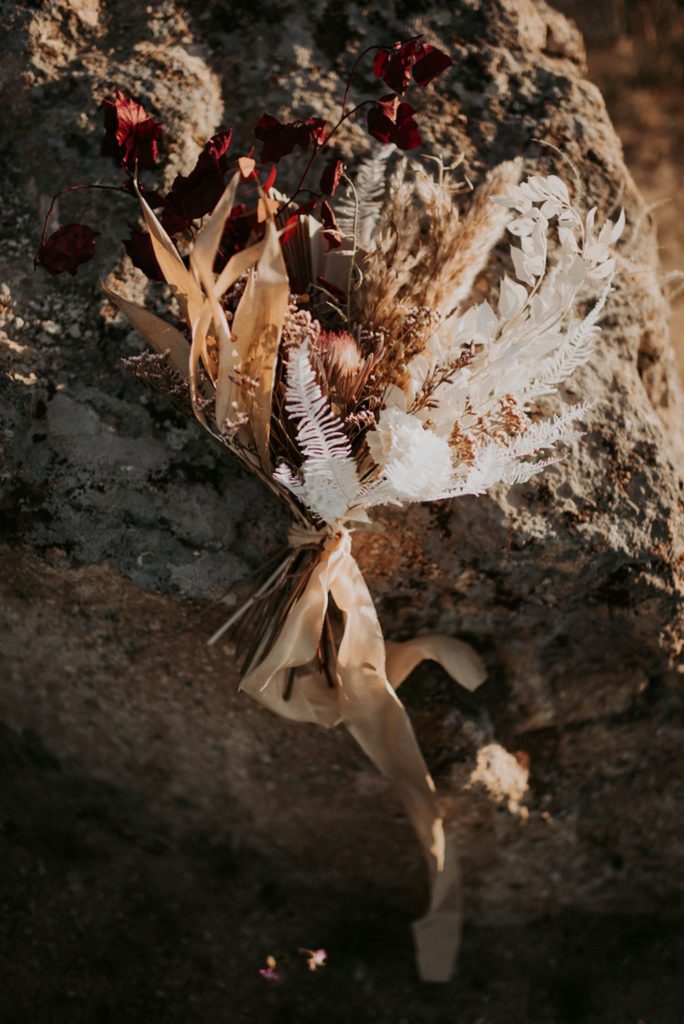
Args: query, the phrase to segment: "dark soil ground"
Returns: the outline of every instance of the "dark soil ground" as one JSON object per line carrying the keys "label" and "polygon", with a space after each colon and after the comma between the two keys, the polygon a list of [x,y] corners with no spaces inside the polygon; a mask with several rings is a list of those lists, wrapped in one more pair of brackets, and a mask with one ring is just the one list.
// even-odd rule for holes
{"label": "dark soil ground", "polygon": [[[355,901],[343,893],[321,892],[302,864],[299,883],[280,884],[278,868],[246,849],[214,844],[206,835],[178,846],[131,796],[64,768],[31,736],[20,737],[4,727],[0,732],[2,850],[0,864],[0,1021],[4,1024],[212,1024],[347,1022],[400,1024],[680,1024],[684,1002],[680,971],[684,936],[678,923],[567,912],[520,928],[467,928],[458,978],[448,986],[423,986],[415,980],[405,911],[373,900]],[[299,947],[325,948],[330,958],[326,967],[311,974]],[[267,955],[275,956],[283,980],[275,984],[259,976]]]}

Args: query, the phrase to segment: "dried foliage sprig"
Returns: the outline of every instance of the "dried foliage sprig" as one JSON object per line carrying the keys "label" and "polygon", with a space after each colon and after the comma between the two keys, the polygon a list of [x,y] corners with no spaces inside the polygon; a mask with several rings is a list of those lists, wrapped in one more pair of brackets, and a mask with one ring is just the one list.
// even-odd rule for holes
{"label": "dried foliage sprig", "polygon": [[[557,175],[522,177],[519,160],[495,166],[467,201],[441,159],[413,159],[404,155],[422,145],[416,112],[404,97],[411,84],[423,89],[451,66],[451,58],[419,37],[362,52],[353,67],[334,126],[313,115],[285,122],[265,112],[254,129],[261,151],[229,156],[233,130],[220,131],[207,142],[189,176],[178,175],[166,195],[145,186],[138,175],[155,167],[164,144],[161,124],[121,91],[104,101],[105,147],[126,175],[122,185],[73,186],[114,189],[138,199],[144,227],[132,225],[125,251],[148,278],[167,282],[182,318],[170,323],[106,288],[106,294],[151,345],[157,355],[127,361],[136,375],[169,395],[285,502],[293,517],[289,550],[262,574],[260,585],[210,642],[232,629],[242,664],[242,689],[284,717],[332,726],[342,721],[399,794],[425,851],[431,879],[430,910],[414,927],[420,976],[435,981],[450,977],[460,938],[460,890],[455,849],[445,836],[435,790],[396,689],[420,659],[436,659],[460,684],[474,690],[485,674],[472,649],[452,638],[428,635],[400,644],[385,643],[370,594],[351,552],[351,531],[361,528],[377,505],[442,500],[523,482],[558,459],[557,445],[575,440],[587,407],[579,403],[544,419],[538,404],[590,357],[615,269],[613,249],[624,227],[624,216],[599,224],[598,210],[582,213]],[[83,224],[68,224],[47,236],[53,200],[35,260],[51,273],[72,272],[93,256],[97,232]],[[384,145],[349,176],[333,145],[339,126],[363,110],[370,135]],[[508,271],[483,302],[471,303],[471,291],[505,230],[512,236]],[[352,80],[362,58],[373,53],[373,72],[393,93],[348,106]],[[300,157],[305,165],[290,195],[275,190],[278,163]],[[315,189],[310,180],[320,155],[326,157]],[[590,300],[589,312],[578,316],[579,303]]]}

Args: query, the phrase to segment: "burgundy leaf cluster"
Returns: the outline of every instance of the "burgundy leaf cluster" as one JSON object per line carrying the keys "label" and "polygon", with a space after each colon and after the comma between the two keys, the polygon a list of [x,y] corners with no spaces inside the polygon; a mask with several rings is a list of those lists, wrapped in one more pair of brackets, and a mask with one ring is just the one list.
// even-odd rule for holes
{"label": "burgundy leaf cluster", "polygon": [[[225,189],[225,176],[230,169],[231,161],[228,155],[232,138],[232,127],[213,135],[205,145],[190,175],[178,174],[166,196],[140,188],[141,192],[152,208],[161,209],[160,222],[170,236],[174,237],[190,229],[195,221],[204,217],[214,209]],[[221,241],[215,269],[219,272],[229,257],[244,248],[252,232],[259,232],[257,213],[241,203],[234,206],[226,222]],[[153,280],[163,280],[148,234],[132,226],[125,248],[134,265]],[[276,170],[273,166],[263,187],[266,193],[275,182]],[[253,165],[253,161],[245,159],[245,165]]]}
{"label": "burgundy leaf cluster", "polygon": [[403,43],[397,42],[390,48],[379,48],[374,61],[374,74],[393,90],[393,95],[385,96],[370,109],[367,116],[367,125],[370,134],[383,143],[392,143],[402,150],[412,150],[423,144],[419,129],[414,117],[415,111],[408,102],[400,100],[413,80],[420,88],[424,88],[453,64],[452,59],[441,50],[423,42],[421,36]]}
{"label": "burgundy leaf cluster", "polygon": [[[265,112],[256,124],[255,137],[261,144],[260,160],[273,165],[261,186],[251,151],[236,161],[244,182],[258,186],[261,197],[254,210],[242,202],[234,206],[225,224],[216,265],[217,272],[233,254],[243,249],[252,237],[260,237],[270,200],[263,199],[275,182],[277,162],[297,149],[310,155],[293,199],[299,198],[315,158],[345,121],[367,106],[367,126],[371,135],[382,143],[392,143],[402,150],[411,150],[423,144],[413,108],[403,97],[412,80],[422,89],[454,63],[448,55],[418,38],[375,49],[374,72],[393,92],[378,100],[366,100],[347,111],[346,101],[351,81],[347,84],[340,118],[331,129],[325,119],[314,117],[285,122]],[[194,224],[212,211],[224,192],[226,176],[234,162],[229,157],[233,129],[218,132],[206,143],[191,173],[177,176],[167,194],[143,186],[138,174],[156,166],[163,126],[149,115],[142,105],[118,89],[102,103],[105,135],[103,147],[129,176],[122,185],[76,185],[62,192],[85,188],[106,188],[135,194],[137,189],[151,208],[156,210],[164,228],[172,238],[192,230]],[[85,224],[69,223],[46,238],[54,197],[34,262],[53,275],[64,271],[75,275],[77,267],[93,258],[97,233]],[[338,248],[343,240],[328,199],[334,196],[344,173],[344,163],[331,156],[319,176],[318,190],[304,203],[287,202],[289,217],[280,217],[282,246],[289,244],[300,218],[320,206],[320,216],[327,247]],[[134,265],[154,280],[163,280],[149,234],[132,225],[124,246]]]}

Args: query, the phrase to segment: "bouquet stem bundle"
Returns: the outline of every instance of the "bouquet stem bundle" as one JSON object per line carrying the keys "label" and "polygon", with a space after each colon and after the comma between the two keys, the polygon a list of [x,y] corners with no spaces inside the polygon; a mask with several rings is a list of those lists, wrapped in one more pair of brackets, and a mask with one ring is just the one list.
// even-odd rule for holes
{"label": "bouquet stem bundle", "polygon": [[[290,531],[291,550],[246,603],[211,640],[233,628],[243,673],[240,689],[284,718],[332,727],[343,722],[360,746],[391,784],[404,805],[427,857],[431,883],[429,912],[414,925],[419,973],[425,980],[442,981],[451,976],[461,933],[461,900],[456,851],[446,841],[434,785],[396,689],[421,659],[437,660],[451,676],[472,691],[484,680],[484,670],[475,652],[458,640],[436,635],[386,647],[369,590],[351,552],[351,532],[343,521],[318,528],[296,507],[297,523]],[[273,381],[290,288],[273,219],[269,220],[264,241],[232,258],[218,279],[212,270],[219,238],[240,179],[236,173],[223,198],[197,237],[190,257],[194,275],[185,268],[166,233],[141,195],[141,207],[157,258],[192,328],[191,344],[165,322],[106,288],[106,294],[179,373],[187,374],[193,408],[200,422],[272,486],[270,447]],[[243,273],[252,270],[230,328],[219,299]],[[239,389],[236,368],[245,366],[262,383],[256,397]],[[214,425],[209,425],[202,392],[208,378],[214,387]],[[234,406],[245,419],[226,432],[216,429]],[[213,375],[209,330],[217,352]]]}

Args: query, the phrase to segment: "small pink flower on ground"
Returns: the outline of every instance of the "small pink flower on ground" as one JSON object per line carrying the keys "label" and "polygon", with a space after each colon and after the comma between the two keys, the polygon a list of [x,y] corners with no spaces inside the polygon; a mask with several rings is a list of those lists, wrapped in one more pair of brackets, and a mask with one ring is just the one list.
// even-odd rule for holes
{"label": "small pink flower on ground", "polygon": [[299,949],[298,951],[307,957],[306,965],[309,971],[313,972],[325,966],[327,961],[327,952],[323,949],[312,950],[306,949]]}
{"label": "small pink flower on ground", "polygon": [[263,979],[271,983],[279,983],[283,981],[284,975],[276,969],[277,967],[277,961],[273,956],[269,955],[266,958],[266,967],[259,969],[259,973]]}

